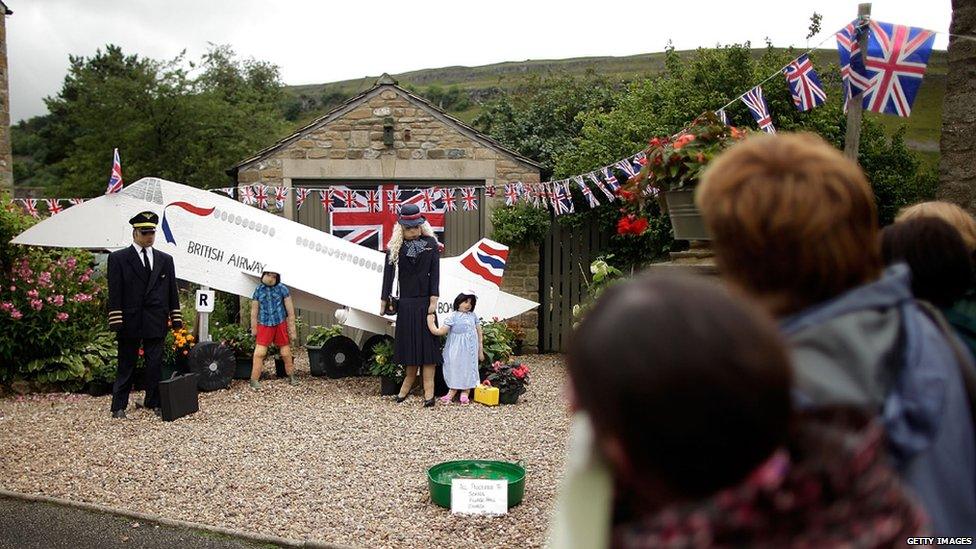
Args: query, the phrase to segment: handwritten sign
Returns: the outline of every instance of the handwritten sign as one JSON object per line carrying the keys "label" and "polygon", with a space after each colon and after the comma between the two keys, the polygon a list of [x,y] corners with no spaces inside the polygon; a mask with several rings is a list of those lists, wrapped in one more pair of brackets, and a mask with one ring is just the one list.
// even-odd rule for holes
{"label": "handwritten sign", "polygon": [[453,478],[452,482],[451,495],[451,513],[482,514],[507,514],[507,500],[508,482],[503,480],[467,479]]}

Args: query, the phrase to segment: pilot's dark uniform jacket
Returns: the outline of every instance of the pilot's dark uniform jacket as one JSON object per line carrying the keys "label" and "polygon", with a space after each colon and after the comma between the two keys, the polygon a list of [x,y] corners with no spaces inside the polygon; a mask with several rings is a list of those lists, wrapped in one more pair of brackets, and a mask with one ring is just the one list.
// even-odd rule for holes
{"label": "pilot's dark uniform jacket", "polygon": [[[163,345],[170,319],[174,328],[183,327],[173,260],[171,256],[153,248],[143,248],[135,243],[127,247],[111,253],[108,258],[108,311],[109,328],[118,333],[118,371],[113,390],[112,412],[126,409],[132,384],[132,375],[138,360],[140,345],[144,353],[146,368],[146,393],[144,405],[149,408],[159,408],[158,384],[160,380]],[[159,218],[154,212],[142,212],[129,220],[134,229],[155,229]]]}

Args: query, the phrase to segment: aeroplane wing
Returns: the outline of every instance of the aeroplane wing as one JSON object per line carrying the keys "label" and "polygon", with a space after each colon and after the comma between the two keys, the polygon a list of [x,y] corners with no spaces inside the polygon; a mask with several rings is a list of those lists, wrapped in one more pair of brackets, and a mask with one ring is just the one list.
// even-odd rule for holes
{"label": "aeroplane wing", "polygon": [[[15,238],[13,244],[116,250],[132,244],[128,219],[138,211],[151,210],[159,214],[161,221],[154,247],[173,256],[177,275],[181,279],[250,298],[265,264],[273,263],[292,293],[296,307],[333,314],[343,308],[346,325],[377,333],[389,333],[392,319],[378,315],[385,255],[321,231],[241,203],[223,195],[156,178],[143,178],[119,192],[87,201],[41,221]],[[507,257],[507,248],[484,238],[461,256],[441,259],[441,295],[438,312],[445,315],[458,292],[473,290],[479,295],[478,314],[485,318],[509,318],[538,305],[498,290]]]}

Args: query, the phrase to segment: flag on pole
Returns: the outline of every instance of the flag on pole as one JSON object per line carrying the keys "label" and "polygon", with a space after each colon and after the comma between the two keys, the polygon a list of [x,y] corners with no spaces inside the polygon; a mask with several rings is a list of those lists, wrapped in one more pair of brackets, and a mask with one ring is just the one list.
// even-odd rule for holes
{"label": "flag on pole", "polygon": [[60,205],[61,199],[45,199],[48,211],[52,215],[59,213],[63,210],[62,206]]}
{"label": "flag on pole", "polygon": [[860,38],[866,30],[866,26],[858,26],[858,20],[854,20],[835,35],[837,43],[842,80],[843,98],[843,109],[846,114],[848,98],[861,94],[871,85],[867,77],[859,42]]}
{"label": "flag on pole", "polygon": [[764,132],[773,134],[777,132],[774,128],[768,106],[762,94],[761,86],[757,86],[743,95],[741,99],[747,106],[760,127]]}
{"label": "flag on pole", "polygon": [[728,118],[727,114],[724,108],[723,108],[716,111],[715,112],[716,116],[717,116],[723,125],[729,125]]}
{"label": "flag on pole", "polygon": [[303,205],[311,192],[311,189],[305,188],[297,188],[295,196],[296,198],[296,209],[300,211]]}
{"label": "flag on pole", "polygon": [[887,23],[871,20],[866,54],[863,59],[870,84],[864,93],[864,109],[874,112],[892,114],[903,117],[908,117],[927,68],[927,63],[931,54],[936,33],[925,29]]}
{"label": "flag on pole", "polygon": [[467,187],[463,189],[461,197],[463,202],[463,207],[464,211],[473,211],[478,210],[477,190],[473,187]]}
{"label": "flag on pole", "polygon": [[122,190],[123,186],[122,172],[121,169],[119,153],[116,147],[113,154],[113,163],[111,173],[106,192],[105,194],[117,193]]}
{"label": "flag on pole", "polygon": [[799,111],[806,112],[826,102],[826,96],[819,78],[813,67],[808,55],[804,54],[791,62],[783,70],[795,105]]}

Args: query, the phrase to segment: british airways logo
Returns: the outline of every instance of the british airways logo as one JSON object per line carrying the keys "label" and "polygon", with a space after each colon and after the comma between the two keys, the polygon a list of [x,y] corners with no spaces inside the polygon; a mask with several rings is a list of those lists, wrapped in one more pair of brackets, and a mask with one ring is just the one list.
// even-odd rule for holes
{"label": "british airways logo", "polygon": [[460,262],[467,270],[493,284],[500,287],[509,252],[507,249],[502,249],[494,248],[483,242],[480,242],[477,247],[463,257]]}
{"label": "british airways logo", "polygon": [[165,206],[163,211],[162,228],[166,242],[176,245],[176,243],[166,212],[169,207],[176,207],[184,210],[198,216],[204,217],[208,216],[213,212],[215,208],[204,208],[190,204],[189,202],[178,201],[169,203]]}

